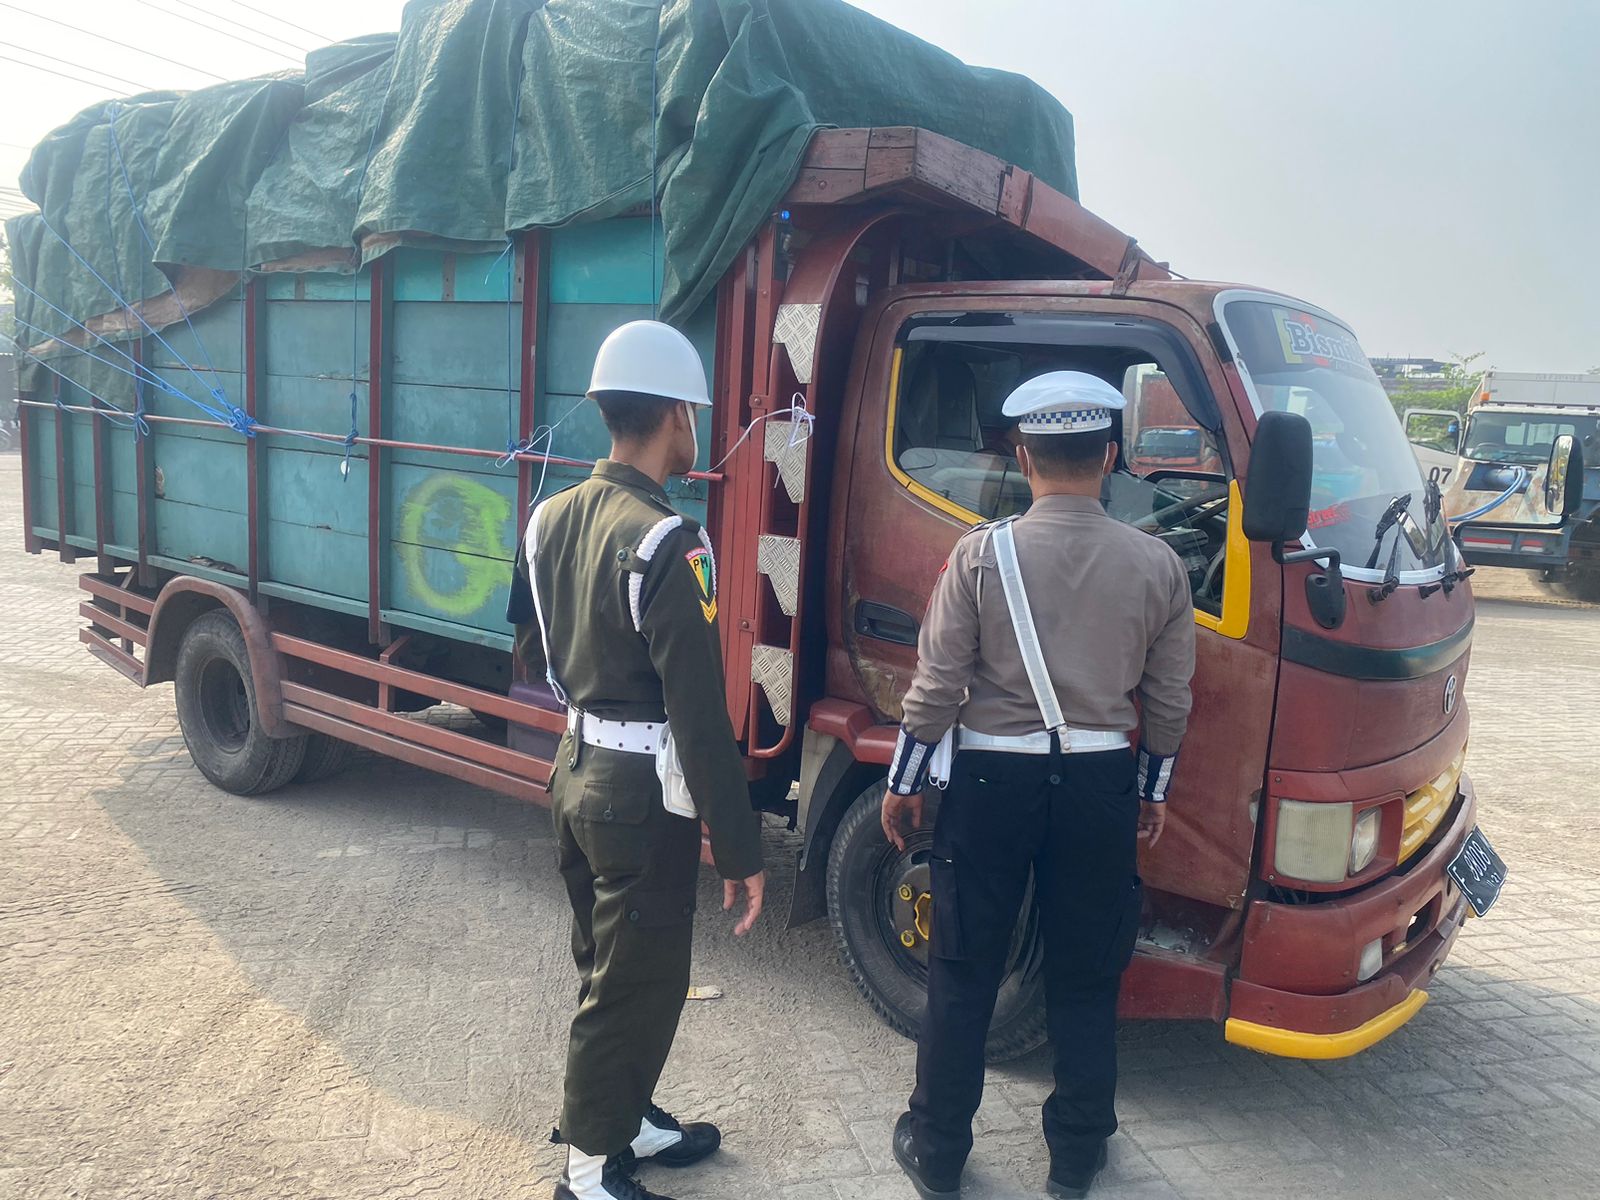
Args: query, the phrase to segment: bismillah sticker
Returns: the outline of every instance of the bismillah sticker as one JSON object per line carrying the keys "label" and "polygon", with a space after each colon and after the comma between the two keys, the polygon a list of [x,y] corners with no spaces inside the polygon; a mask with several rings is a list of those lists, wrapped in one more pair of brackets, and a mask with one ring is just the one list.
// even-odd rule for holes
{"label": "bismillah sticker", "polygon": [[700,606],[705,619],[709,623],[715,619],[717,612],[712,560],[710,554],[703,548],[697,547],[684,555],[700,588],[702,595]]}

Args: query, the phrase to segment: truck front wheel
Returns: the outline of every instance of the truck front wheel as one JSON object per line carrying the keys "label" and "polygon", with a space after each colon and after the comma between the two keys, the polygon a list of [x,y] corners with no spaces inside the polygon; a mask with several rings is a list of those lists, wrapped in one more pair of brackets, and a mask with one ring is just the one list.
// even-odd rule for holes
{"label": "truck front wheel", "polygon": [[181,731],[195,765],[215,785],[236,795],[254,795],[272,791],[291,781],[303,764],[307,737],[271,738],[264,733],[244,635],[228,612],[217,608],[198,617],[187,630],[179,650],[175,672],[176,703]]}
{"label": "truck front wheel", "polygon": [[[888,1025],[907,1037],[916,1037],[926,1005],[927,969],[932,910],[929,876],[933,825],[939,804],[936,791],[926,797],[922,828],[907,838],[904,854],[883,837],[880,819],[884,782],[876,781],[859,794],[843,818],[831,845],[826,882],[828,910],[841,957],[863,997]],[[986,1045],[986,1056],[991,1063],[1017,1058],[1042,1045],[1047,1037],[1039,940],[1030,891],[1015,932]]]}

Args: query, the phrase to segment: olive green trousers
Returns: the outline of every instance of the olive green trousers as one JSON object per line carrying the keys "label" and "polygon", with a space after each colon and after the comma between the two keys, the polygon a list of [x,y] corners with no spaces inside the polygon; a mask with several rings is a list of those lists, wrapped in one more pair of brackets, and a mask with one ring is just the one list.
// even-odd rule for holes
{"label": "olive green trousers", "polygon": [[692,931],[701,843],[700,823],[665,811],[652,756],[582,746],[574,766],[570,733],[560,745],[552,789],[558,861],[573,912],[572,948],[580,979],[579,1002],[570,1032],[560,1128],[565,1141],[586,1154],[610,1156],[627,1148],[637,1134],[673,1042],[689,986]]}

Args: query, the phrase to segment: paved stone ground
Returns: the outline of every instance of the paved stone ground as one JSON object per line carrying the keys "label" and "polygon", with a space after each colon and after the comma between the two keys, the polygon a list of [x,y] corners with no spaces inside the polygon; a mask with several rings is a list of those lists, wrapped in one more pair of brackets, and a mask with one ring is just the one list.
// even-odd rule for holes
{"label": "paved stone ground", "polygon": [[[248,801],[213,790],[188,763],[166,687],[143,695],[78,648],[74,569],[21,553],[17,460],[0,458],[0,763],[0,1197],[548,1197],[558,1158],[547,1142],[573,980],[546,813],[372,757],[327,783]],[[1600,1157],[1600,869],[1600,763],[1590,725],[1600,699],[1600,616],[1577,605],[1542,603],[1526,582],[1485,575],[1471,687],[1477,725],[1471,755],[1485,824],[1514,870],[1505,898],[1488,920],[1470,924],[1427,1006],[1406,1030],[1363,1057],[1324,1066],[1270,1059],[1228,1047],[1208,1024],[1147,1024],[1123,1030],[1123,1122],[1099,1196],[1112,1200],[1359,1196],[1425,1198],[1593,1196]],[[822,925],[781,933],[790,870],[778,867],[771,918],[746,943],[733,942],[706,880],[695,982],[721,987],[726,998],[690,1006],[661,1098],[670,1108],[723,1123],[729,1147],[717,1162],[659,1183],[683,1197],[777,1197],[781,1200],[910,1200],[887,1155],[888,1132],[912,1078],[911,1048],[881,1027],[854,996]],[[967,1194],[979,1198],[1035,1196],[1046,1166],[1035,1110],[1049,1084],[1038,1057],[992,1072]],[[768,830],[773,862],[793,861],[788,833]]]}

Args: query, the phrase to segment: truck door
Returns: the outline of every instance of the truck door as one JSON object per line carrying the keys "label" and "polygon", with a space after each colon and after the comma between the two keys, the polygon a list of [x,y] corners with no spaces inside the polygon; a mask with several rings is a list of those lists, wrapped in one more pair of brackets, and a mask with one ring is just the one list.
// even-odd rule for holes
{"label": "truck door", "polygon": [[1109,513],[1170,544],[1189,572],[1199,637],[1194,710],[1173,787],[1168,833],[1141,865],[1148,885],[1171,902],[1156,906],[1196,951],[1216,939],[1243,901],[1254,839],[1254,816],[1271,723],[1279,621],[1278,570],[1264,554],[1256,563],[1240,529],[1242,503],[1231,465],[1246,457],[1237,411],[1203,332],[1177,308],[1149,302],[1022,297],[945,297],[899,300],[882,311],[863,372],[842,535],[838,621],[848,667],[834,659],[830,693],[860,695],[886,723],[900,720],[900,700],[916,665],[916,632],[934,581],[955,539],[971,525],[1025,510],[1031,497],[1012,454],[1001,402],[1017,383],[1047,370],[1087,370],[1123,389],[1130,402],[1125,426],[1182,430],[1192,449],[1179,464],[1140,459],[1119,465],[1104,494]]}

